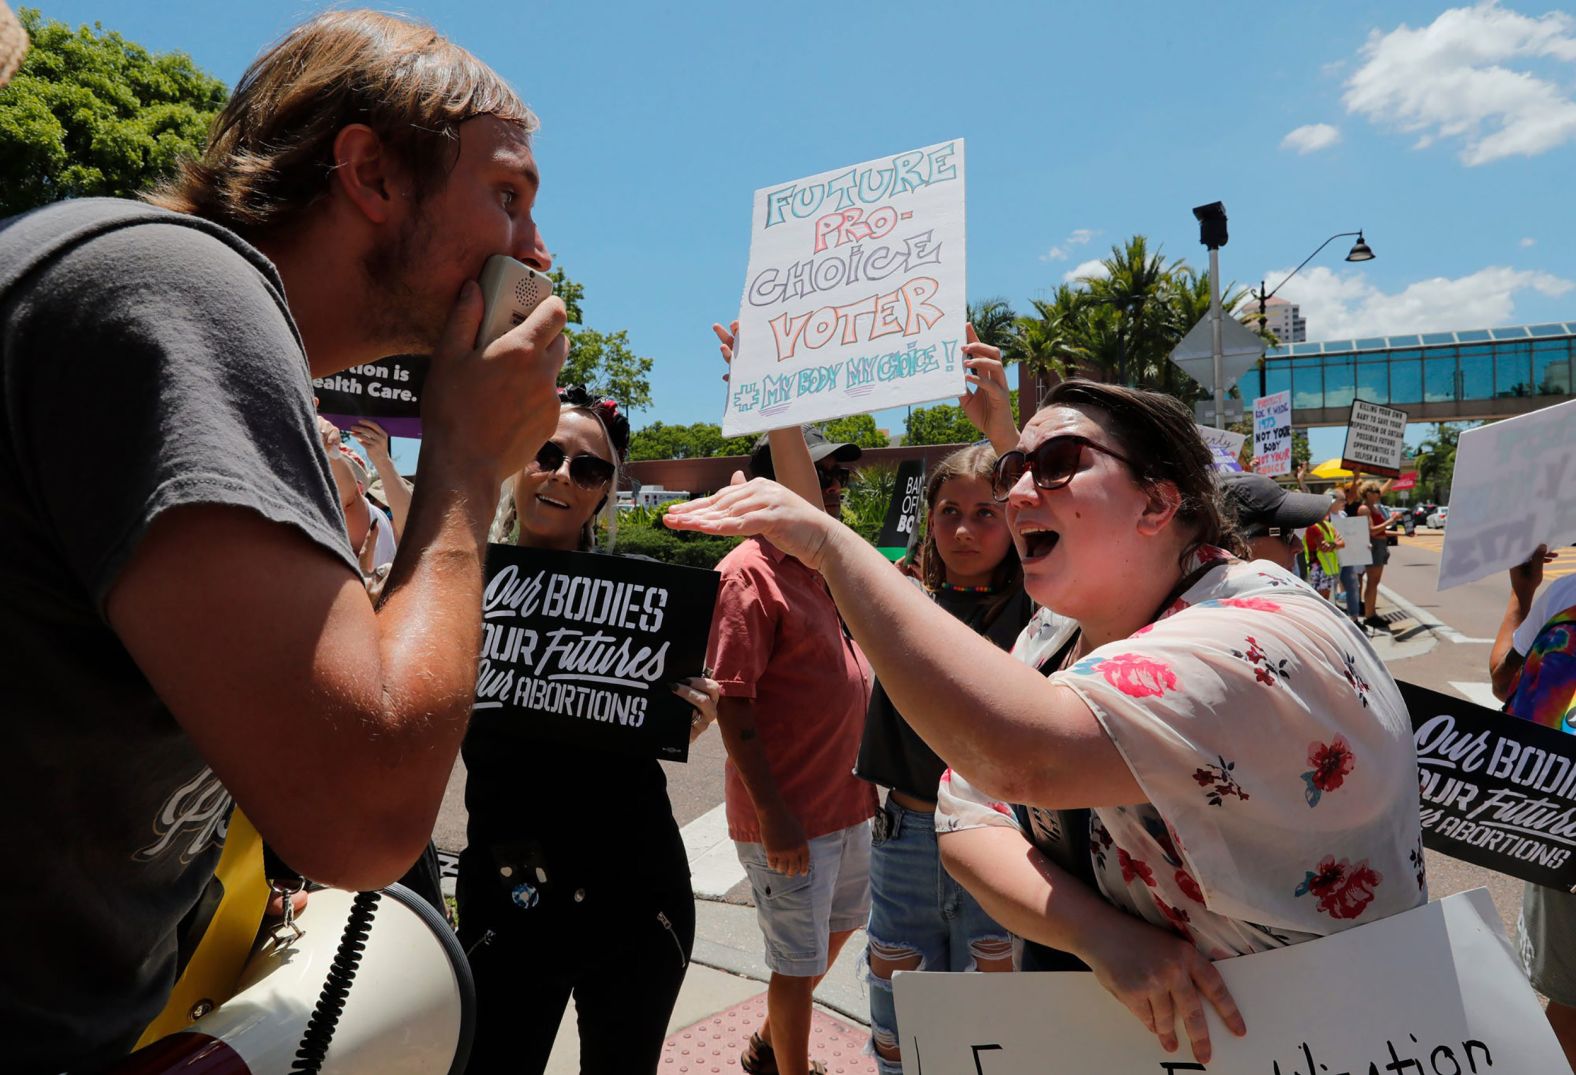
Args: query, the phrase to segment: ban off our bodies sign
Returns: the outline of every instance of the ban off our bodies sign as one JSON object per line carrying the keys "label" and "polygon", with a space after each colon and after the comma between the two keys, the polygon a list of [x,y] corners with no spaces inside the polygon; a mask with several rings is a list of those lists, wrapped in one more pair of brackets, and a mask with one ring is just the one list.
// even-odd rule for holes
{"label": "ban off our bodies sign", "polygon": [[740,327],[723,421],[724,434],[733,436],[958,395],[965,390],[961,350],[965,337],[964,146],[955,140],[756,190],[747,278],[739,316]]}

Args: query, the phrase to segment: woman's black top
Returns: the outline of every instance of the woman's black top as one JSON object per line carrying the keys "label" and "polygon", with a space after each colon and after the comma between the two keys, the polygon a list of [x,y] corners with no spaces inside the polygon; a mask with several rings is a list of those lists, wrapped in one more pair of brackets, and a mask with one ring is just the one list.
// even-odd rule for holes
{"label": "woman's black top", "polygon": [[532,739],[520,726],[530,718],[485,712],[475,713],[461,752],[468,772],[465,793],[469,845],[500,865],[543,869],[549,878],[542,891],[613,890],[626,900],[657,899],[689,883],[688,860],[666,790],[666,776],[658,760]]}
{"label": "woman's black top", "polygon": [[[947,764],[918,736],[892,704],[879,680],[875,681],[854,773],[863,779],[932,803],[936,801],[939,781]],[[1003,649],[1009,651],[1035,609],[1032,601],[1019,585],[1008,595],[940,589],[931,596],[940,606]]]}

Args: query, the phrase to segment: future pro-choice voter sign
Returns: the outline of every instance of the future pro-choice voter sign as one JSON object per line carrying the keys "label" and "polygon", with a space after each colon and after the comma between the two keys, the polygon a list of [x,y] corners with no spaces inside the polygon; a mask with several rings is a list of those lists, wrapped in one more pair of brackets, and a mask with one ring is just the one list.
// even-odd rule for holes
{"label": "future pro-choice voter sign", "polygon": [[671,692],[673,682],[702,673],[719,579],[717,572],[669,565],[649,560],[493,544],[488,547],[482,614],[483,642],[474,702],[475,721],[533,738],[678,761],[686,761],[693,708]]}
{"label": "future pro-choice voter sign", "polygon": [[964,142],[958,139],[759,189],[755,192],[749,261],[722,428],[729,437],[959,395],[965,390],[961,348],[965,340]]}

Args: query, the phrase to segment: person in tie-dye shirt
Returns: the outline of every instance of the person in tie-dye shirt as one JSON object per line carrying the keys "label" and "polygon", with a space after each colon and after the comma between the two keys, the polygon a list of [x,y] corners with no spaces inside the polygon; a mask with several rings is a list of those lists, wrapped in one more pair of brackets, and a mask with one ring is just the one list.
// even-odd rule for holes
{"label": "person in tie-dye shirt", "polygon": [[[1527,561],[1509,570],[1511,597],[1490,657],[1492,687],[1509,715],[1568,733],[1576,733],[1576,574],[1559,577],[1539,593],[1546,565],[1556,558],[1546,545],[1539,545]],[[1533,986],[1549,998],[1546,1014],[1572,1065],[1576,1067],[1576,895],[1526,882],[1518,931],[1523,962]]]}

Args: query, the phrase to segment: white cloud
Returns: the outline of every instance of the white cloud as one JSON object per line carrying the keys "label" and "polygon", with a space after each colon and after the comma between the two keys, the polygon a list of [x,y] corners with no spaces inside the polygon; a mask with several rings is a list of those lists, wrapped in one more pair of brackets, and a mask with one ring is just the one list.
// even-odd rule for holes
{"label": "white cloud", "polygon": [[1535,61],[1576,64],[1576,18],[1558,10],[1534,19],[1488,2],[1447,10],[1427,26],[1416,30],[1404,24],[1386,34],[1374,30],[1361,50],[1362,65],[1347,82],[1343,102],[1349,112],[1364,115],[1374,123],[1418,135],[1418,149],[1443,139],[1460,141],[1460,160],[1471,167],[1515,155],[1534,156],[1576,139],[1576,101],[1569,88],[1574,72],[1557,71],[1553,80],[1530,71]]}
{"label": "white cloud", "polygon": [[1518,241],[1518,246],[1524,249],[1532,247],[1536,245],[1536,239],[1531,237],[1524,237]]}
{"label": "white cloud", "polygon": [[1064,274],[1063,281],[1069,283],[1077,283],[1083,280],[1104,278],[1109,275],[1109,270],[1101,259],[1090,259],[1079,264]]}
{"label": "white cloud", "polygon": [[[1576,282],[1543,272],[1494,266],[1457,278],[1438,277],[1414,282],[1399,292],[1389,293],[1370,283],[1361,272],[1337,271],[1320,266],[1301,273],[1279,290],[1278,296],[1298,304],[1312,340],[1326,340],[1407,333],[1482,328],[1515,323],[1515,294],[1530,290],[1551,298],[1576,290]],[[1290,271],[1290,267],[1270,271],[1264,279],[1281,279]]]}
{"label": "white cloud", "polygon": [[1329,124],[1320,123],[1301,126],[1287,133],[1279,144],[1282,149],[1293,149],[1302,155],[1324,149],[1338,142],[1340,138],[1340,130]]}
{"label": "white cloud", "polygon": [[1039,258],[1043,261],[1056,261],[1065,260],[1071,256],[1075,247],[1087,245],[1098,233],[1095,229],[1079,228],[1073,230],[1062,242],[1052,247]]}

